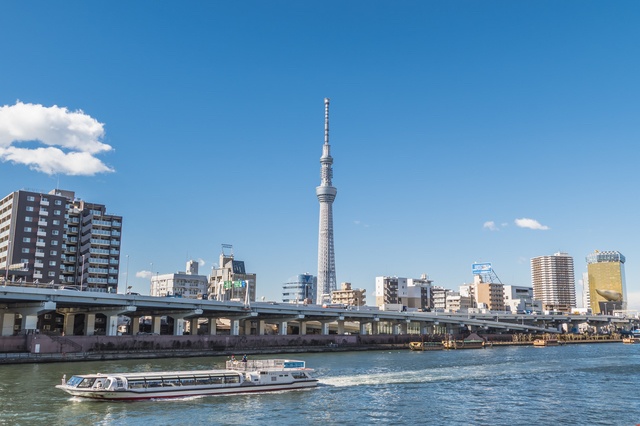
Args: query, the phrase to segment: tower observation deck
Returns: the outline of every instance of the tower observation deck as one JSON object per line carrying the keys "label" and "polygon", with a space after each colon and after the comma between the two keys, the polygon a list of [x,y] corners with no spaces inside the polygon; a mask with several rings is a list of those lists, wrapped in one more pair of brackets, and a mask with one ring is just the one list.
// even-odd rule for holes
{"label": "tower observation deck", "polygon": [[330,303],[331,291],[337,289],[335,262],[333,228],[333,219],[332,206],[338,189],[332,186],[332,181],[333,173],[332,169],[333,159],[330,154],[329,135],[329,98],[325,98],[325,142],[323,146],[323,154],[320,159],[321,167],[321,185],[316,188],[316,194],[320,203],[319,239],[318,254],[317,304]]}

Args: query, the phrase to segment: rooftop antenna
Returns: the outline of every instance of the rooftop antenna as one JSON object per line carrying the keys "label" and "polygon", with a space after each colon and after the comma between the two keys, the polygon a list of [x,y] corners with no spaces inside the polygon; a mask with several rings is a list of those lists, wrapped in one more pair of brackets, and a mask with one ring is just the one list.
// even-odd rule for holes
{"label": "rooftop antenna", "polygon": [[[233,246],[229,244],[222,244],[222,254],[224,257],[229,257],[233,258],[234,254],[233,253]],[[228,256],[225,253],[225,249],[229,249],[230,251],[230,255]]]}

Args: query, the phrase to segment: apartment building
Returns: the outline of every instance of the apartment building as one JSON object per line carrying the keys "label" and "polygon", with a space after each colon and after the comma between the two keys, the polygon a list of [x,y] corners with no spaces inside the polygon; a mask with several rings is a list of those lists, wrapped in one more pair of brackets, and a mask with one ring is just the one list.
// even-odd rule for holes
{"label": "apartment building", "polygon": [[366,304],[365,301],[366,296],[365,295],[366,289],[352,289],[351,283],[341,283],[341,289],[339,290],[332,291],[331,296],[331,303],[340,303],[349,305],[354,306],[363,306]]}
{"label": "apartment building", "polygon": [[425,309],[433,308],[432,291],[432,282],[426,274],[422,274],[421,279],[410,279],[399,277],[376,277],[376,305],[379,306],[389,304],[400,304],[410,308]]}
{"label": "apartment building", "polygon": [[220,256],[219,267],[212,270],[209,279],[208,295],[210,299],[222,301],[230,300],[244,302],[248,298],[251,302],[255,301],[256,295],[256,274],[246,273],[244,261],[234,260],[233,251],[229,256],[223,252]]}
{"label": "apartment building", "polygon": [[[533,298],[542,302],[544,310],[557,310],[565,312],[569,312],[576,306],[575,285],[574,269],[573,258],[566,253],[558,252],[551,256],[540,256],[531,259],[531,268],[533,292]],[[593,301],[593,292],[591,295]]]}
{"label": "apartment building", "polygon": [[186,271],[169,274],[156,275],[151,277],[151,286],[150,295],[157,297],[178,296],[184,298],[196,299],[201,298],[207,293],[208,283],[208,276],[198,275],[198,262],[191,260],[186,263]]}
{"label": "apartment building", "polygon": [[12,193],[0,200],[0,267],[5,278],[30,284],[48,283],[75,286],[80,290],[116,293],[118,285],[122,216],[107,214],[105,205],[86,202],[76,197],[73,191],[53,190],[48,193],[35,190],[24,189]]}

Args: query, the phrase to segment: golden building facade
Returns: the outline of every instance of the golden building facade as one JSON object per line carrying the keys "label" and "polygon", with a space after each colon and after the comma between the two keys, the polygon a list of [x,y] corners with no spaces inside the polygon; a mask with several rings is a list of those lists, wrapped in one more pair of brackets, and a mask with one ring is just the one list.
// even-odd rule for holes
{"label": "golden building facade", "polygon": [[626,282],[625,277],[624,264],[626,259],[620,252],[614,251],[606,251],[602,252],[596,251],[586,257],[587,262],[589,290],[590,306],[594,314],[612,314],[614,310],[626,310],[627,306]]}

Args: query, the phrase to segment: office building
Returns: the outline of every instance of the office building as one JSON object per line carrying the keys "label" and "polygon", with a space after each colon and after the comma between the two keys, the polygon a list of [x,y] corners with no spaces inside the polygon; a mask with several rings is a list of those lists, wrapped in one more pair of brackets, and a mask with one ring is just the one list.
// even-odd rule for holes
{"label": "office building", "polygon": [[366,289],[352,289],[351,283],[341,283],[341,290],[332,291],[331,298],[331,303],[339,303],[354,306],[363,306],[366,304],[365,301],[366,296],[365,295]]}
{"label": "office building", "polygon": [[575,285],[573,258],[566,253],[558,252],[551,256],[540,256],[531,259],[531,268],[533,292],[533,299],[541,301],[543,306],[543,310],[569,312],[576,306]]}
{"label": "office building", "polygon": [[151,286],[150,295],[157,297],[177,296],[178,297],[194,299],[201,299],[207,293],[208,283],[208,277],[203,275],[198,275],[198,262],[192,260],[187,262],[186,267],[186,271],[169,274],[156,275],[151,277]]}
{"label": "office building", "polygon": [[332,186],[332,179],[333,175],[332,168],[333,160],[330,154],[329,135],[329,99],[325,97],[325,141],[323,147],[323,154],[320,160],[321,166],[321,186],[316,187],[316,194],[320,204],[319,238],[318,257],[317,304],[330,303],[331,292],[337,289],[334,246],[333,227],[333,216],[332,205],[335,199],[338,189]]}
{"label": "office building", "polygon": [[388,304],[400,304],[412,308],[422,309],[424,310],[433,308],[432,291],[432,282],[425,273],[420,279],[410,279],[399,277],[376,277],[376,306],[380,306]]}
{"label": "office building", "polygon": [[445,309],[451,312],[466,311],[471,307],[471,301],[470,297],[462,295],[458,292],[451,291],[446,293],[445,300]]}
{"label": "office building", "polygon": [[583,308],[591,310],[591,304],[590,297],[588,272],[586,272],[582,274],[582,283],[583,287],[582,296],[582,306]]}
{"label": "office building", "polygon": [[[243,302],[247,301],[251,302],[255,301],[256,293],[256,274],[246,273],[244,261],[234,260],[233,250],[231,246],[223,246],[223,250],[220,256],[219,268],[212,269],[209,281],[208,297],[213,300],[226,301],[230,300]],[[226,255],[224,251],[225,247],[231,249],[231,253]]]}
{"label": "office building", "polygon": [[612,314],[614,310],[627,310],[627,300],[625,270],[624,266],[626,259],[619,251],[596,251],[587,256],[588,281],[590,301],[590,306],[594,314]]}
{"label": "office building", "polygon": [[533,299],[533,288],[531,287],[508,285],[504,285],[504,303],[506,311],[516,313],[530,313],[534,312],[538,313],[542,313],[542,302]]}
{"label": "office building", "polygon": [[433,305],[433,309],[439,310],[443,310],[447,308],[446,300],[448,294],[452,292],[452,290],[443,288],[438,286],[433,286],[431,290],[432,294]]}
{"label": "office building", "polygon": [[492,276],[486,273],[485,275],[474,275],[474,282],[469,284],[464,284],[459,287],[460,295],[469,298],[469,308],[479,308],[488,309],[492,311],[505,311],[504,296],[504,287],[502,283],[484,282]]}
{"label": "office building", "polygon": [[73,191],[53,190],[48,193],[24,189],[12,193],[0,200],[0,268],[6,277],[28,283],[65,284],[86,291],[117,293],[118,285],[122,216],[107,214],[105,205],[86,202],[76,197]]}
{"label": "office building", "polygon": [[310,300],[310,303],[315,303],[317,292],[317,277],[307,273],[297,275],[289,279],[283,286],[283,294],[282,301],[286,303],[293,303],[302,302],[306,300]]}

